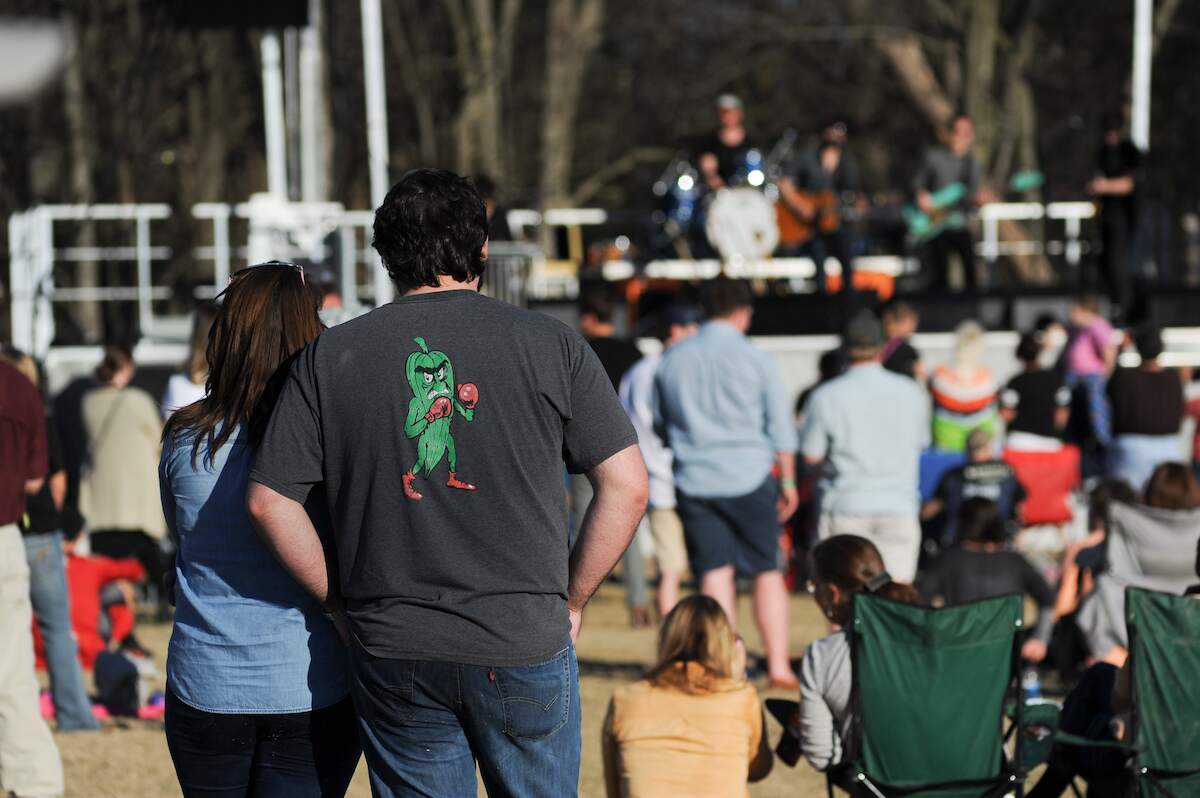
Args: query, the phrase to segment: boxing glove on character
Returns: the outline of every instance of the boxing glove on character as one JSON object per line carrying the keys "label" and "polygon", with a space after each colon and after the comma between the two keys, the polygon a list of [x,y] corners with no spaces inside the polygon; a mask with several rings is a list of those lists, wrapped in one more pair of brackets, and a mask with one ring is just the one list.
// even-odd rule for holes
{"label": "boxing glove on character", "polygon": [[431,423],[436,420],[451,415],[451,403],[449,398],[445,396],[439,396],[433,403],[425,416],[426,421]]}
{"label": "boxing glove on character", "polygon": [[472,383],[465,383],[458,386],[458,397],[466,409],[474,409],[478,401],[479,395],[478,390],[476,385]]}

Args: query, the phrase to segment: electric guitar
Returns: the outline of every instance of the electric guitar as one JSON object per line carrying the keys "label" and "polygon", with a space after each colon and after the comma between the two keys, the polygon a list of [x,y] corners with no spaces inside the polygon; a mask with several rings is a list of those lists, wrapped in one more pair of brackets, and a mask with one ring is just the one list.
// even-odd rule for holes
{"label": "electric guitar", "polygon": [[[927,213],[914,204],[905,205],[900,212],[907,227],[907,233],[910,243],[916,245],[926,243],[948,229],[962,229],[967,224],[968,212],[961,207],[967,196],[967,188],[964,183],[955,181],[930,194],[933,209]],[[1039,188],[1043,183],[1043,174],[1033,170],[1025,170],[1013,174],[1009,181],[1009,191],[1021,193]]]}

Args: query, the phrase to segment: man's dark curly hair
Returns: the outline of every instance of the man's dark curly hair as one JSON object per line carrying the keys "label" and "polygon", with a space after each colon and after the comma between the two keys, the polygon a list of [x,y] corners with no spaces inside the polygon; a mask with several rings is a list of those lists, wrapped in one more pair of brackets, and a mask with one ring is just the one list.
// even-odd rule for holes
{"label": "man's dark curly hair", "polygon": [[416,169],[407,173],[390,190],[375,215],[373,244],[391,278],[402,293],[420,286],[438,287],[441,274],[461,282],[468,282],[483,274],[485,263],[480,259],[488,228],[484,202],[471,181],[450,171],[437,169]]}

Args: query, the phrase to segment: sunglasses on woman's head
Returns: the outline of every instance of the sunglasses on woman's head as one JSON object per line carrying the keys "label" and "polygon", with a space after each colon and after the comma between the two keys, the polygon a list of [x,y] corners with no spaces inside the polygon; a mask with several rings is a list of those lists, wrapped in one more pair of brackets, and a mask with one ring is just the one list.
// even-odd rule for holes
{"label": "sunglasses on woman's head", "polygon": [[305,276],[304,269],[301,265],[283,261],[274,260],[248,266],[238,270],[232,273],[229,278],[230,282],[239,277],[253,270],[263,268],[285,268],[295,270],[298,274],[303,285],[305,282]]}

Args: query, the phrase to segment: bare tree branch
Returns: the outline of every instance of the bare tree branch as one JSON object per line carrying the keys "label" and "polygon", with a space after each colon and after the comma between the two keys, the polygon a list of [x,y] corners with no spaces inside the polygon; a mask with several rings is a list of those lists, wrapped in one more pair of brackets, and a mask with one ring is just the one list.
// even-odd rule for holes
{"label": "bare tree branch", "polygon": [[570,203],[574,206],[582,206],[590,200],[609,183],[635,168],[639,164],[645,162],[664,161],[673,157],[674,151],[668,148],[652,147],[637,147],[605,165],[578,183],[571,194]]}
{"label": "bare tree branch", "polygon": [[1180,0],[1163,0],[1154,16],[1151,58],[1157,55],[1163,40],[1169,31],[1176,12],[1181,4]]}

